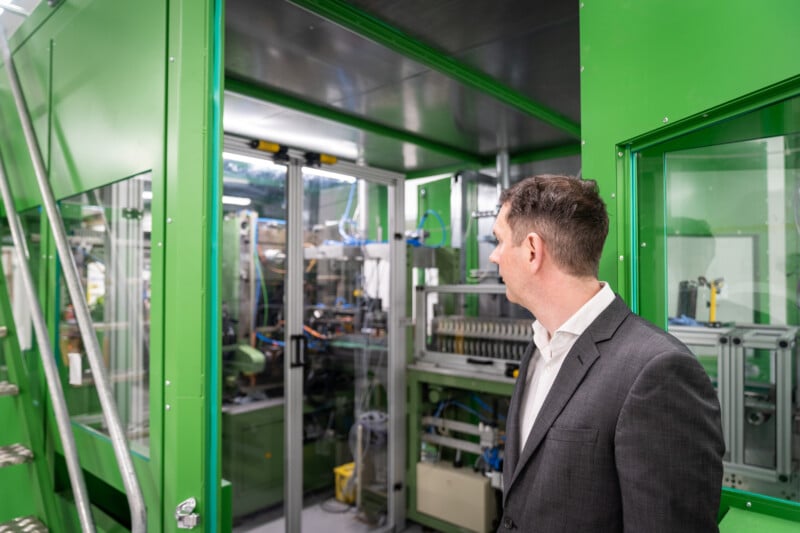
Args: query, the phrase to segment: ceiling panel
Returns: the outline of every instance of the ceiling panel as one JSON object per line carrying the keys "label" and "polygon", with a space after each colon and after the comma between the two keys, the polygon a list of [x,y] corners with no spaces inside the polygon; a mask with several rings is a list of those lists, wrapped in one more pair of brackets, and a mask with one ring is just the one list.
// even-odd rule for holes
{"label": "ceiling panel", "polygon": [[287,109],[226,91],[224,105],[225,109],[223,125],[225,131],[240,136],[277,142],[295,148],[326,153],[351,161],[364,163],[374,167],[403,172],[428,168],[436,168],[458,164],[460,160],[449,157],[383,136],[323,119],[304,113]]}
{"label": "ceiling panel", "polygon": [[308,98],[316,102],[339,102],[353,111],[360,111],[354,103],[358,96],[379,87],[395,83],[426,70],[424,66],[354,34],[286,2],[281,1],[229,0],[226,11],[226,34],[225,67],[228,73]]}
{"label": "ceiling panel", "polygon": [[[512,154],[575,142],[575,137],[479,91],[283,0],[228,0],[226,4],[226,76],[290,94],[303,101],[334,108],[363,119],[488,158],[506,147]],[[495,3],[464,0],[355,0],[347,2],[472,68],[491,76],[500,84],[578,123],[579,115],[578,3],[504,0],[502,10]],[[349,159],[365,157],[372,166],[384,162],[385,168],[408,171],[449,165],[455,161],[434,151],[268,104],[245,103],[226,98],[226,127],[255,134],[267,127],[272,139],[304,148],[333,152]],[[309,131],[305,144],[298,144]],[[256,125],[249,116],[258,116]]]}
{"label": "ceiling panel", "polygon": [[392,125],[470,152],[482,155],[493,154],[502,149],[541,148],[567,143],[573,140],[571,136],[553,127],[544,124],[476,90],[468,88],[437,72],[428,71],[423,74],[361,95],[356,101],[363,113],[376,121]]}

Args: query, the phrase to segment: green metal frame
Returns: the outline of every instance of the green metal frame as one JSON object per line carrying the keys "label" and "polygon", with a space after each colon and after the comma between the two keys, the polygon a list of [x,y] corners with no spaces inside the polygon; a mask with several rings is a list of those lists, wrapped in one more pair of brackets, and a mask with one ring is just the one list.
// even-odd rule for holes
{"label": "green metal frame", "polygon": [[179,503],[190,497],[196,498],[201,532],[221,530],[220,509],[220,363],[217,308],[219,257],[215,248],[219,238],[219,196],[221,173],[221,129],[219,115],[222,82],[220,64],[223,29],[221,0],[209,0],[205,2],[170,2],[168,7],[166,154],[166,204],[162,220],[166,221],[163,244],[165,269],[162,290],[164,294],[164,353],[171,355],[164,358],[164,462],[163,485],[164,516],[160,531],[178,531],[172,511]]}
{"label": "green metal frame", "polygon": [[[654,287],[640,287],[639,273],[641,265],[638,260],[644,246],[661,246],[659,236],[646,229],[641,230],[637,212],[639,199],[637,191],[637,155],[649,152],[665,153],[690,148],[722,144],[755,138],[764,138],[784,134],[787,126],[783,119],[770,120],[768,108],[800,95],[800,75],[791,79],[685,120],[666,129],[638,137],[618,147],[618,163],[617,167],[618,191],[626,197],[622,201],[625,223],[617,227],[617,247],[628,260],[621,261],[618,273],[621,287],[633,310],[666,328],[666,317],[661,310],[659,298],[653,297],[652,290],[660,290],[658,280],[663,278],[666,268],[665,264],[648,260],[644,268],[656,273]],[[747,118],[761,109],[762,113],[745,122],[737,121],[738,117]]]}
{"label": "green metal frame", "polygon": [[540,104],[482,72],[452,58],[428,45],[412,38],[402,31],[380,20],[341,0],[289,0],[293,3],[362,36],[410,58],[460,82],[563,131],[576,138],[580,138],[580,125],[564,116]]}
{"label": "green metal frame", "polygon": [[730,488],[723,488],[722,492],[720,509],[718,517],[718,521],[722,519],[727,511],[731,508],[746,509],[746,510],[800,523],[800,504],[788,501],[753,493]]}

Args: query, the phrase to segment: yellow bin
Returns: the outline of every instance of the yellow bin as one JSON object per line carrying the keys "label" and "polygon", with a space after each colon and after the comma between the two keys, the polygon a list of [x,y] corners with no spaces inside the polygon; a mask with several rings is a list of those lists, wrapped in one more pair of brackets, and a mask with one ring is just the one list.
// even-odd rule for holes
{"label": "yellow bin", "polygon": [[351,504],[355,504],[355,483],[349,483],[353,475],[354,467],[354,462],[350,462],[334,468],[335,480],[335,498],[344,503]]}

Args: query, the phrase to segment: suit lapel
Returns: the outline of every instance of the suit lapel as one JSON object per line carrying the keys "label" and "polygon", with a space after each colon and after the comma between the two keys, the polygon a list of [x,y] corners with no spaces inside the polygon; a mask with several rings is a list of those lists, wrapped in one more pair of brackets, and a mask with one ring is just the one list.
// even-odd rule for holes
{"label": "suit lapel", "polygon": [[[555,420],[573,395],[589,370],[600,355],[596,344],[610,338],[630,311],[625,303],[618,296],[577,340],[567,355],[535,421],[524,447],[518,459],[513,462],[514,468],[509,482],[504,473],[504,495],[508,493],[526,463],[531,459]],[[519,428],[519,412],[522,393],[514,399],[516,405],[514,424],[517,436],[506,436],[507,440],[513,437],[517,443]]]}
{"label": "suit lapel", "polygon": [[505,433],[506,439],[504,450],[504,457],[503,480],[505,486],[510,485],[512,476],[512,470],[517,463],[520,451],[519,432],[519,415],[521,407],[521,400],[524,395],[527,374],[530,362],[535,349],[535,345],[532,341],[527,348],[521,363],[517,380],[517,385],[512,396],[508,413]]}

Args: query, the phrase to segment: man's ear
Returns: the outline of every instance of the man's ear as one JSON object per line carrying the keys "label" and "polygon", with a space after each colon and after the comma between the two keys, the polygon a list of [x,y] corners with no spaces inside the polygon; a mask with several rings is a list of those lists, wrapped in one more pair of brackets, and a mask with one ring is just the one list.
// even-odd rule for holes
{"label": "man's ear", "polygon": [[544,257],[544,243],[538,233],[532,232],[525,237],[524,243],[526,248],[526,251],[529,255],[529,266],[535,271],[540,268]]}

